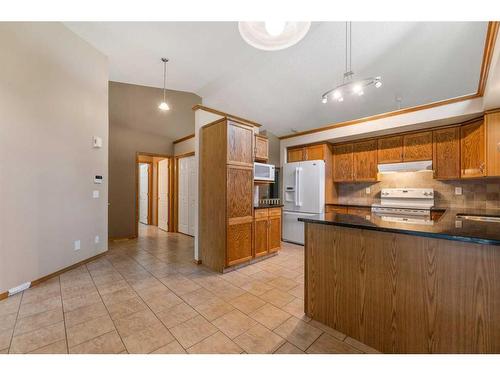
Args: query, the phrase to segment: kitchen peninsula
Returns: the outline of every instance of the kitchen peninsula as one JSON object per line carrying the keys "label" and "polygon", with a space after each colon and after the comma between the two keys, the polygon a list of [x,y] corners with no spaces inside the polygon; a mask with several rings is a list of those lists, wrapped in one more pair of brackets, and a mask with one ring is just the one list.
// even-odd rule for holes
{"label": "kitchen peninsula", "polygon": [[325,324],[385,353],[499,353],[500,348],[500,223],[491,220],[500,214],[499,210],[449,209],[433,211],[438,213],[432,225],[425,225],[386,221],[374,214],[361,216],[337,213],[326,213],[315,217],[299,219],[305,224],[305,310],[308,316]]}

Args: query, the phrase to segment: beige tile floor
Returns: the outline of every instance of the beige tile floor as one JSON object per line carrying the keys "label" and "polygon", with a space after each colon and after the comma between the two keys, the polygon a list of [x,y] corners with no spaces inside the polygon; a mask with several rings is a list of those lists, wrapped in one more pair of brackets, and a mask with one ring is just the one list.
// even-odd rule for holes
{"label": "beige tile floor", "polygon": [[193,239],[187,236],[163,232],[154,227],[141,226],[139,239],[111,243],[105,256],[0,302],[0,353],[279,353],[370,353],[374,350],[339,332],[307,318],[303,312],[303,247],[284,243],[279,255],[235,271],[222,275],[192,263]]}

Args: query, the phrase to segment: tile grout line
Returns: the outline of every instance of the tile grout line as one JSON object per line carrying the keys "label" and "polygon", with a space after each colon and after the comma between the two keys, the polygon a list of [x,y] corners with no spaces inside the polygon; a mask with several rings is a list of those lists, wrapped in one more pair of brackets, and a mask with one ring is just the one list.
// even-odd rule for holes
{"label": "tile grout line", "polygon": [[69,354],[69,345],[67,336],[66,321],[66,315],[64,311],[64,305],[62,289],[60,275],[58,277],[59,281],[59,285],[61,301],[61,307],[63,316],[63,320],[65,336],[67,353]]}
{"label": "tile grout line", "polygon": [[19,317],[19,313],[21,308],[22,301],[24,296],[24,291],[23,291],[20,298],[19,305],[17,311],[15,323],[13,328],[9,345],[8,353],[11,354],[12,343],[16,327],[17,327]]}
{"label": "tile grout line", "polygon": [[[127,352],[128,354],[128,350],[117,328],[113,319],[112,318],[99,290],[96,285],[93,277],[86,264],[85,263],[85,267],[89,275],[102,303],[103,304],[114,327],[118,335],[119,336],[123,346]],[[97,337],[95,337],[91,339],[78,344],[79,345],[92,340],[96,338]],[[68,344],[68,354],[69,352],[69,342]],[[110,332],[107,332],[103,334],[106,334]],[[99,337],[103,335],[98,336]]]}

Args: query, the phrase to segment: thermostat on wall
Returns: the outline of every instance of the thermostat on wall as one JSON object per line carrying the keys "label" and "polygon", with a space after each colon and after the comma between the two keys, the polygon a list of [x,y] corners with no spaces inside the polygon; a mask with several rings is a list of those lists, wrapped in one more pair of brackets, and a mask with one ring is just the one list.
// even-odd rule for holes
{"label": "thermostat on wall", "polygon": [[102,184],[103,178],[104,177],[100,175],[96,175],[94,178],[94,183],[97,184]]}
{"label": "thermostat on wall", "polygon": [[96,148],[102,148],[103,142],[102,143],[102,138],[95,136],[93,136],[93,147]]}

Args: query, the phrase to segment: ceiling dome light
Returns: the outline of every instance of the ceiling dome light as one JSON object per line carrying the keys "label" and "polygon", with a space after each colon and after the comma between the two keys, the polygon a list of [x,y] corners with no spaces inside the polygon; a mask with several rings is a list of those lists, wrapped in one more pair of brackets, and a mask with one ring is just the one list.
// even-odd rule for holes
{"label": "ceiling dome light", "polygon": [[286,22],[284,21],[266,21],[265,24],[265,28],[268,34],[274,37],[275,37],[281,34],[284,30],[286,26]]}
{"label": "ceiling dome light", "polygon": [[243,40],[255,48],[267,51],[272,51],[285,49],[297,43],[302,40],[309,30],[311,22],[282,22],[274,21],[272,22],[239,22],[238,25],[239,31]]}

